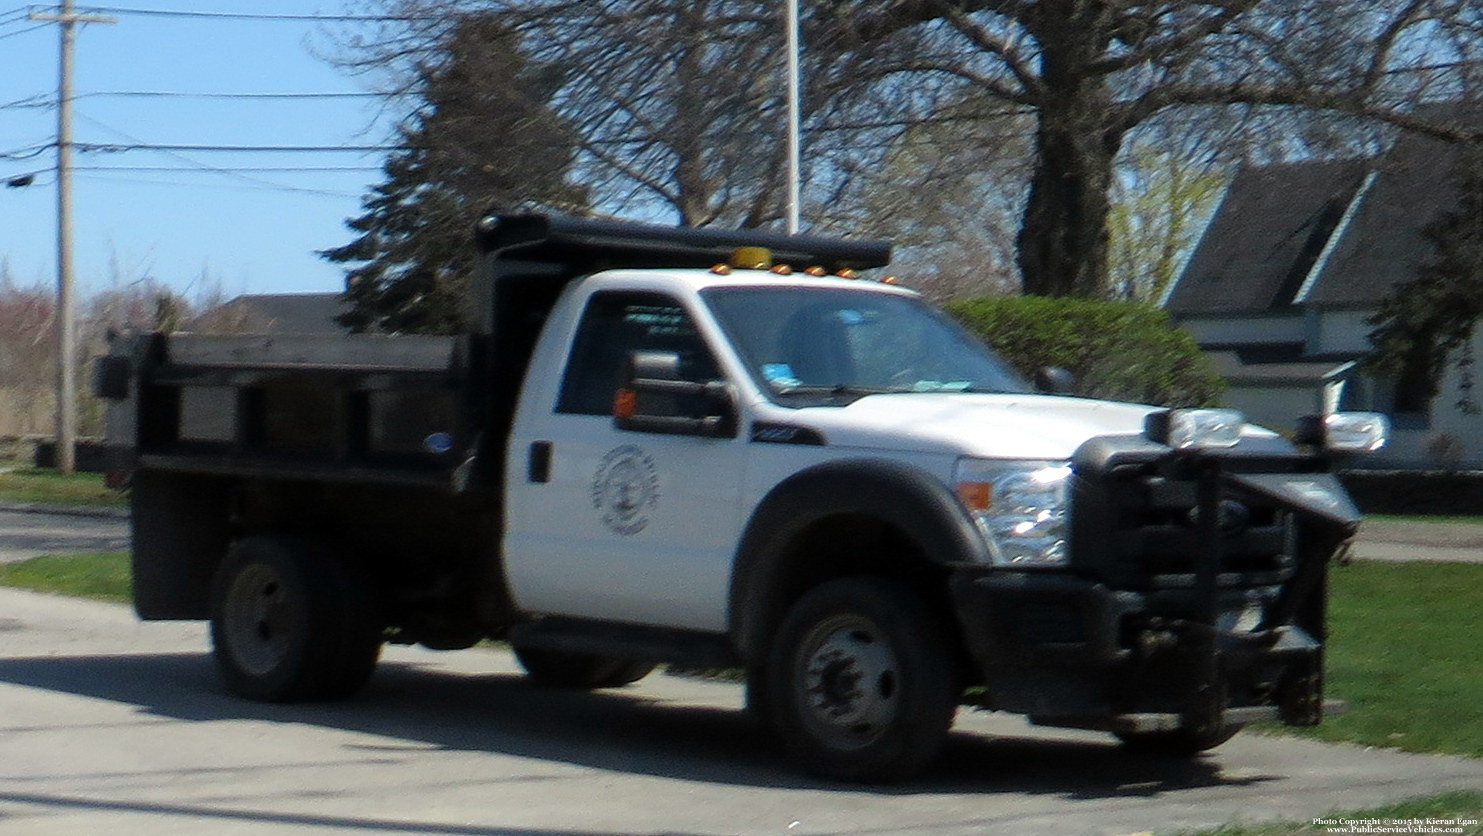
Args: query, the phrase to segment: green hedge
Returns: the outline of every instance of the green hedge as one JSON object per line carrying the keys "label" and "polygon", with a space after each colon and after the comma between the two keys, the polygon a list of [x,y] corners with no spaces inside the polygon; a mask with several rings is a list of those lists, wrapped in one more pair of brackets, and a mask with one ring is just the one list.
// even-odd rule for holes
{"label": "green hedge", "polygon": [[1076,395],[1168,406],[1205,406],[1217,404],[1226,386],[1189,334],[1174,327],[1166,313],[1147,304],[1069,298],[1007,297],[965,300],[948,304],[945,309],[978,335],[1027,376],[1046,366],[1060,366],[1076,376]]}

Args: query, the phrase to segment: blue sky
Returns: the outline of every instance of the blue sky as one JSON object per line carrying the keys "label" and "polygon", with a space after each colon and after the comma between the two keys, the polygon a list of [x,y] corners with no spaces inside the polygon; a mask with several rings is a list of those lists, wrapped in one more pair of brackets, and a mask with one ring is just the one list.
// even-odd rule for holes
{"label": "blue sky", "polygon": [[[84,292],[149,276],[190,295],[211,284],[227,294],[332,291],[343,287],[342,268],[318,257],[315,251],[349,242],[345,219],[359,214],[361,196],[378,180],[385,152],[243,153],[135,150],[76,153],[73,196],[76,279]],[[101,93],[277,94],[367,91],[371,82],[343,72],[321,56],[337,54],[334,36],[357,24],[196,18],[132,14],[123,9],[269,14],[346,14],[344,4],[303,0],[108,0],[117,23],[84,25],[77,32],[74,141],[81,144],[360,146],[385,144],[391,125],[375,97],[293,99],[109,96]],[[55,141],[59,37],[56,25],[41,26],[27,18],[28,7],[0,2],[0,183],[36,171],[35,184],[22,188],[0,188],[0,260],[19,284],[54,284],[56,276],[56,188],[54,147],[20,160],[14,156]],[[210,171],[205,169],[282,168],[352,168],[340,171]]]}

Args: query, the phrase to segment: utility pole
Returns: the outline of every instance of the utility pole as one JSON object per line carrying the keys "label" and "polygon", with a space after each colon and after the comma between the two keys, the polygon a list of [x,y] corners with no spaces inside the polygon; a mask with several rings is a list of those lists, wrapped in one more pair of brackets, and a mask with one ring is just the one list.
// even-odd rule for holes
{"label": "utility pole", "polygon": [[115,23],[117,18],[75,13],[73,0],[63,0],[57,14],[30,13],[31,20],[58,22],[61,28],[57,142],[57,254],[58,282],[57,316],[58,352],[55,459],[57,468],[65,474],[75,471],[75,455],[77,419],[76,354],[77,345],[72,248],[71,188],[73,65],[76,25],[82,23]]}
{"label": "utility pole", "polygon": [[786,231],[790,234],[798,234],[800,225],[801,179],[801,117],[799,13],[799,0],[786,0],[787,100],[788,127],[787,132],[787,170]]}

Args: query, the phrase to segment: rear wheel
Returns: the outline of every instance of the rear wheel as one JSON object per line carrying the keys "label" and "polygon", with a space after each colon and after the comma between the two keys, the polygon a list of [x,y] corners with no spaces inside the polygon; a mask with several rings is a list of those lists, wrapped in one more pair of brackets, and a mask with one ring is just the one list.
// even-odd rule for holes
{"label": "rear wheel", "polygon": [[757,681],[766,691],[766,716],[792,754],[811,771],[830,778],[867,781],[902,779],[920,770],[937,754],[951,726],[960,693],[953,671],[950,635],[915,592],[880,578],[851,578],[827,582],[804,595],[789,611],[775,639],[769,672]]}
{"label": "rear wheel", "polygon": [[517,660],[532,680],[539,684],[556,688],[588,689],[617,687],[637,682],[654,670],[655,664],[613,658],[592,654],[516,646],[513,649]]}
{"label": "rear wheel", "polygon": [[342,698],[359,690],[371,676],[381,651],[381,629],[371,588],[364,578],[327,551],[298,539],[254,536],[235,543],[215,575],[211,605],[211,634],[215,661],[228,687],[236,694],[254,700],[278,702]]}

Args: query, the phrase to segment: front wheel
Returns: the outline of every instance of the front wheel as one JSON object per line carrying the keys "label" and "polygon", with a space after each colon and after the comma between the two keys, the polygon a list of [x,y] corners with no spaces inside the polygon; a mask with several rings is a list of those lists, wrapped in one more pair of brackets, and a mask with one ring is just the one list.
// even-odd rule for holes
{"label": "front wheel", "polygon": [[295,538],[251,537],[234,543],[215,575],[211,604],[211,636],[215,661],[230,690],[252,700],[276,702],[341,698],[351,695],[368,681],[380,656],[381,630],[370,585],[356,571],[325,550]]}
{"label": "front wheel", "polygon": [[766,694],[766,716],[792,754],[810,771],[829,778],[863,781],[899,780],[919,771],[937,754],[950,729],[960,693],[954,674],[949,633],[916,593],[884,578],[851,578],[826,582],[803,596],[790,610],[778,632],[770,658],[768,675],[758,679]]}

